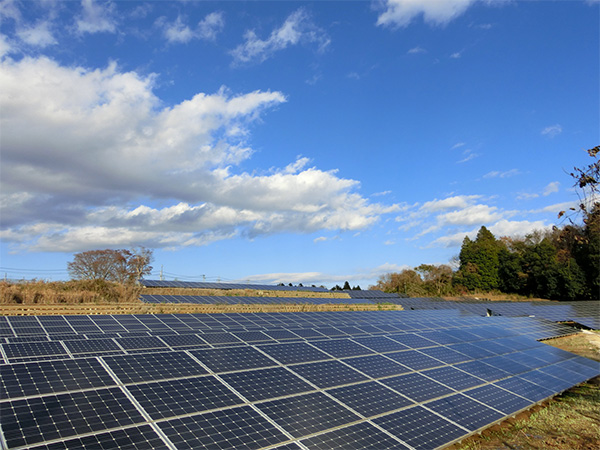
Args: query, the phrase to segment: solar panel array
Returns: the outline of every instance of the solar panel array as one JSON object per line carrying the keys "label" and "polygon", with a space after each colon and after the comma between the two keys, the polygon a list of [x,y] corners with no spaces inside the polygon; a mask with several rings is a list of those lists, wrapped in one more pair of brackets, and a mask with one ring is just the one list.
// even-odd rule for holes
{"label": "solar panel array", "polygon": [[600,364],[541,343],[537,339],[570,334],[575,329],[538,318],[481,317],[450,311],[399,311],[152,315],[0,317],[0,443],[6,449],[123,448],[233,448],[262,449],[372,448],[429,449],[449,444],[600,373]]}
{"label": "solar panel array", "polygon": [[150,288],[178,288],[211,289],[221,289],[225,290],[240,289],[265,290],[280,291],[297,291],[320,292],[328,292],[328,289],[323,287],[307,286],[264,285],[260,284],[238,283],[204,282],[177,281],[161,280],[139,280],[142,286]]}
{"label": "solar panel array", "polygon": [[200,304],[211,304],[215,305],[222,304],[352,304],[377,303],[370,300],[359,298],[318,297],[271,297],[249,296],[228,296],[224,295],[218,296],[171,295],[143,294],[139,298],[145,303],[177,303]]}

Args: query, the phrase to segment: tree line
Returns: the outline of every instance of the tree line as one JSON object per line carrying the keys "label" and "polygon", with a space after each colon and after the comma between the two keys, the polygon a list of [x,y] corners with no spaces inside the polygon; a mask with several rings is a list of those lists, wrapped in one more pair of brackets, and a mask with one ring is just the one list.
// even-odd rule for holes
{"label": "tree line", "polygon": [[423,264],[413,269],[406,269],[401,272],[383,275],[373,288],[412,296],[448,296],[497,291],[503,293],[559,300],[600,300],[600,164],[598,160],[600,145],[586,151],[596,161],[583,168],[576,168],[569,175],[574,179],[579,199],[579,205],[558,213],[558,218],[567,218],[567,225],[544,231],[536,231],[520,238],[503,237],[497,238],[485,227],[481,227],[475,239],[465,237],[458,257],[458,269],[454,271],[449,265],[431,265]]}

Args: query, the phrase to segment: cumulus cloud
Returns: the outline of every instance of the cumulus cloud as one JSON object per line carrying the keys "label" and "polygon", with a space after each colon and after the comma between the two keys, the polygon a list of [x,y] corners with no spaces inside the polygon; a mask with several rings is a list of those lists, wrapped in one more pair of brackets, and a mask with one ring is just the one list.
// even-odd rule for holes
{"label": "cumulus cloud", "polygon": [[316,44],[321,51],[329,45],[330,40],[325,31],[320,28],[313,23],[308,14],[304,9],[298,9],[287,18],[282,26],[272,31],[267,39],[260,39],[254,30],[248,30],[244,35],[245,42],[230,52],[234,59],[234,64],[255,63],[260,63],[271,57],[275,53],[291,46],[302,44]]}
{"label": "cumulus cloud", "polygon": [[[512,237],[522,237],[536,230],[542,230],[549,229],[552,227],[543,221],[511,221],[502,219],[487,228],[497,237],[503,236]],[[480,227],[476,227],[466,232],[459,232],[439,237],[430,243],[430,247],[440,246],[443,247],[460,247],[466,235],[473,240],[475,238]]]}
{"label": "cumulus cloud", "polygon": [[425,22],[437,26],[442,26],[448,23],[464,13],[476,0],[385,0],[383,3],[383,10],[380,14],[377,21],[377,25],[397,27],[406,27],[417,17],[422,16]]}
{"label": "cumulus cloud", "polygon": [[23,248],[48,251],[77,251],[95,246],[120,245],[124,242],[151,247],[176,247],[205,244],[234,236],[255,236],[285,231],[304,233],[326,230],[359,230],[374,224],[381,215],[396,211],[400,206],[372,203],[358,193],[359,182],[342,178],[334,171],[311,167],[309,158],[299,157],[284,168],[260,174],[235,171],[238,165],[252,156],[253,151],[248,142],[252,125],[268,110],[287,102],[282,92],[263,91],[235,94],[224,88],[213,94],[200,93],[178,104],[164,105],[153,92],[156,76],[121,71],[114,62],[101,70],[62,66],[50,58],[25,58],[16,61],[6,57],[0,64],[0,125],[2,129],[1,204],[3,238]]}
{"label": "cumulus cloud", "polygon": [[50,23],[46,21],[41,21],[34,25],[33,26],[19,29],[16,34],[22,41],[29,45],[42,48],[52,45],[56,45],[57,42],[52,33]]}
{"label": "cumulus cloud", "polygon": [[114,33],[116,30],[117,23],[114,10],[114,4],[110,2],[100,3],[96,2],[93,0],[81,0],[82,9],[81,13],[76,19],[75,25],[78,33],[83,34],[88,33],[92,34],[102,32]]}
{"label": "cumulus cloud", "polygon": [[211,41],[215,41],[217,36],[223,29],[225,24],[223,12],[212,12],[199,22],[195,28],[192,28],[184,22],[186,19],[179,15],[174,22],[167,22],[163,17],[156,22],[162,28],[165,37],[169,43],[187,43],[194,39],[199,39]]}

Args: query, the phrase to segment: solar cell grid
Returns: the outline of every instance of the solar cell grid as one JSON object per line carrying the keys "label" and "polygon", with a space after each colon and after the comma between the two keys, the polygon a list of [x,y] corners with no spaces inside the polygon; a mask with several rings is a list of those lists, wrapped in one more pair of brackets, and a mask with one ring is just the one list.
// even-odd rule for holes
{"label": "solar cell grid", "polygon": [[74,340],[65,342],[65,344],[71,354],[88,353],[97,353],[122,351],[122,349],[113,339],[90,339],[88,340]]}
{"label": "solar cell grid", "polygon": [[33,357],[41,357],[61,355],[68,356],[65,347],[59,342],[47,342],[26,342],[7,344],[3,344],[2,346],[4,353],[9,360],[9,361]]}
{"label": "solar cell grid", "polygon": [[364,337],[354,337],[352,340],[375,351],[380,353],[396,351],[404,350],[408,349],[408,347],[398,342],[388,338],[384,336],[368,336]]}
{"label": "solar cell grid", "polygon": [[387,358],[381,355],[372,355],[345,359],[344,362],[352,367],[373,378],[378,378],[401,374],[404,373],[411,372],[411,369]]}
{"label": "solar cell grid", "polygon": [[224,410],[205,413],[198,415],[172,419],[166,422],[158,422],[160,427],[177,449],[195,449],[199,448],[218,449],[235,449],[250,450],[277,444],[290,439],[251,407],[243,406]]}
{"label": "solar cell grid", "polygon": [[547,398],[553,395],[553,391],[544,387],[537,385],[519,377],[511,377],[494,383],[495,385],[515,394],[519,395],[528,399],[532,402],[538,402]]}
{"label": "solar cell grid", "polygon": [[304,364],[290,366],[290,369],[317,386],[323,388],[342,385],[366,380],[366,377],[353,369],[336,360],[326,361]]}
{"label": "solar cell grid", "polygon": [[305,342],[298,342],[296,343],[288,343],[276,344],[260,345],[258,348],[283,364],[291,364],[317,361],[330,359],[332,357]]}
{"label": "solar cell grid", "polygon": [[469,356],[451,349],[445,346],[441,346],[439,347],[435,347],[420,349],[419,352],[436,359],[441,361],[446,364],[454,364],[471,360]]}
{"label": "solar cell grid", "polygon": [[510,373],[489,365],[479,360],[475,360],[477,361],[472,361],[455,365],[454,367],[474,376],[486,381],[494,381],[510,376]]}
{"label": "solar cell grid", "polygon": [[182,334],[180,335],[175,335],[161,336],[161,340],[165,342],[168,346],[173,347],[206,347],[209,345],[199,337],[193,334]]}
{"label": "solar cell grid", "polygon": [[155,420],[220,408],[241,404],[243,401],[222,383],[211,375],[207,376],[163,381],[133,385],[127,388],[148,414]]}
{"label": "solar cell grid", "polygon": [[234,347],[194,350],[191,353],[214,372],[218,373],[251,369],[277,365],[277,363],[254,348],[245,346],[243,347]]}
{"label": "solar cell grid", "polygon": [[282,367],[273,367],[275,368],[261,369],[243,372],[238,372],[221,375],[223,380],[250,401],[256,401],[296,394],[316,389],[294,374]]}
{"label": "solar cell grid", "polygon": [[215,345],[223,345],[238,344],[242,344],[242,341],[233,335],[229,333],[223,332],[206,332],[208,333],[199,334],[199,337],[210,344]]}
{"label": "solar cell grid", "polygon": [[479,429],[504,418],[504,415],[480,403],[461,394],[457,394],[426,403],[425,406],[449,420],[458,424],[470,431],[475,431]]}
{"label": "solar cell grid", "polygon": [[522,397],[513,394],[505,390],[490,384],[472,389],[462,393],[472,398],[508,415],[521,410],[531,405],[530,401]]}
{"label": "solar cell grid", "polygon": [[54,450],[77,449],[93,450],[104,449],[135,450],[145,450],[149,449],[158,450],[167,450],[169,448],[149,425],[143,425],[139,427],[134,427],[70,439],[64,441],[30,447],[30,450]]}
{"label": "solar cell grid", "polygon": [[102,358],[119,379],[124,383],[132,383],[183,377],[188,377],[206,374],[208,372],[191,357],[183,352],[162,352],[156,353],[139,354],[118,356],[107,356]]}
{"label": "solar cell grid", "polygon": [[0,417],[2,417],[2,429],[8,448],[27,446],[43,441],[61,438],[63,439],[80,434],[112,428],[122,427],[133,424],[143,422],[143,418],[126,396],[117,388],[110,388],[94,391],[78,392],[19,400],[8,402],[0,402]]}
{"label": "solar cell grid", "polygon": [[363,422],[328,432],[306,439],[302,440],[301,443],[310,449],[331,450],[367,450],[371,449],[386,450],[390,450],[394,449],[398,450],[409,449],[398,441],[368,422]]}
{"label": "solar cell grid", "polygon": [[447,387],[418,373],[411,373],[381,380],[382,383],[403,395],[417,402],[421,402],[453,393],[454,391]]}
{"label": "solar cell grid", "polygon": [[329,389],[326,392],[352,409],[366,418],[372,417],[377,415],[406,407],[415,403],[406,397],[401,395],[374,381],[369,382],[363,383],[337,388]]}
{"label": "solar cell grid", "polygon": [[422,348],[436,346],[439,344],[413,333],[407,333],[405,334],[394,334],[387,336],[390,338],[410,348],[416,349],[417,348]]}
{"label": "solar cell grid", "polygon": [[257,404],[258,408],[265,413],[294,437],[299,438],[314,433],[343,425],[360,419],[360,417],[327,396],[320,392],[316,392],[297,396],[279,399]]}
{"label": "solar cell grid", "polygon": [[329,340],[312,342],[311,344],[323,351],[335,357],[339,358],[373,354],[374,352],[368,348],[352,341],[348,339],[333,339]]}
{"label": "solar cell grid", "polygon": [[508,355],[506,356],[495,356],[497,357],[483,359],[482,362],[514,375],[526,372],[531,369],[525,365],[519,363],[510,357],[513,355]]}
{"label": "solar cell grid", "polygon": [[157,337],[151,336],[143,337],[129,337],[119,338],[115,339],[118,344],[126,350],[137,350],[148,349],[163,348],[167,348],[167,345]]}
{"label": "solar cell grid", "polygon": [[387,357],[397,362],[414,370],[421,370],[445,365],[445,363],[415,350],[410,350],[406,351],[396,352],[386,354]]}
{"label": "solar cell grid", "polygon": [[107,372],[96,359],[86,359],[80,358],[75,360],[67,360],[34,362],[6,365],[0,367],[0,399],[4,400],[14,398],[73,390],[114,385],[115,383]]}
{"label": "solar cell grid", "polygon": [[466,430],[459,427],[429,411],[420,406],[416,406],[374,419],[373,422],[408,444],[416,450],[430,450],[450,443],[466,434]]}
{"label": "solar cell grid", "polygon": [[420,373],[430,378],[451,388],[459,391],[483,384],[482,380],[466,373],[453,367],[448,366],[427,370]]}

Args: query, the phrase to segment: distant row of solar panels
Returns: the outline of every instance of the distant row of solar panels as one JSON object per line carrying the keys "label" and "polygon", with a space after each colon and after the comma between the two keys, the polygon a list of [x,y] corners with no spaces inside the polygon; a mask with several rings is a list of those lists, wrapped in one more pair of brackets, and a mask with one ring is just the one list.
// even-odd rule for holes
{"label": "distant row of solar panels", "polygon": [[222,304],[226,304],[230,305],[235,304],[356,304],[373,303],[372,301],[365,299],[342,298],[322,297],[263,297],[241,296],[201,296],[179,295],[168,295],[144,294],[139,297],[145,303],[175,303],[198,304],[210,304],[215,305]]}
{"label": "distant row of solar panels", "polygon": [[403,298],[396,301],[406,309],[423,310],[441,310],[456,309],[479,315],[497,315],[514,317],[527,316],[541,317],[553,321],[572,321],[593,329],[600,329],[600,301],[592,301],[561,302],[547,301],[525,302],[484,302],[478,303],[454,301],[436,301],[432,299],[410,298]]}
{"label": "distant row of solar panels", "polygon": [[250,284],[238,283],[204,282],[178,281],[156,280],[140,280],[142,286],[150,288],[177,288],[200,289],[221,289],[225,290],[242,289],[262,290],[283,291],[297,291],[320,292],[328,292],[328,289],[323,287],[307,286],[295,286],[273,285]]}

